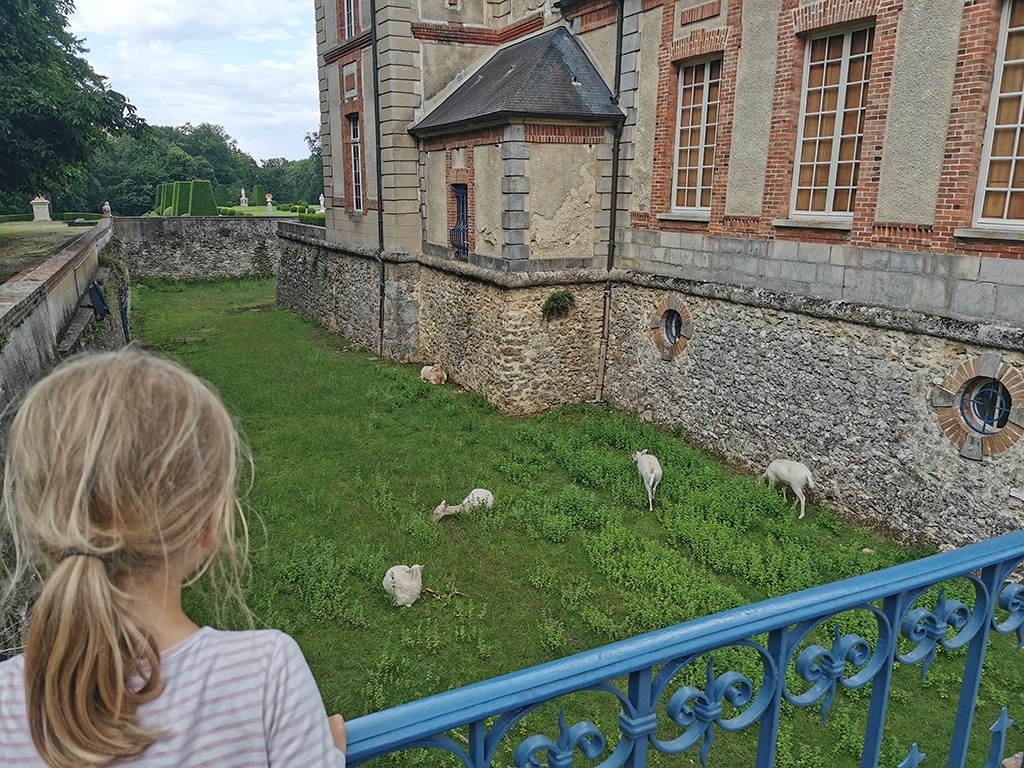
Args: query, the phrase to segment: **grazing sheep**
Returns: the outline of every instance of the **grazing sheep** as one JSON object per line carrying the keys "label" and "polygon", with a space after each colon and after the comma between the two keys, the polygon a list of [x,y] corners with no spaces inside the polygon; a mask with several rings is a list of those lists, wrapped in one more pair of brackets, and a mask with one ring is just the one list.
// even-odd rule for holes
{"label": "grazing sheep", "polygon": [[805,516],[805,504],[804,487],[814,491],[815,485],[809,468],[801,462],[782,459],[771,461],[761,478],[771,487],[778,483],[782,484],[783,496],[786,500],[786,486],[790,487],[799,501],[800,509],[799,520]]}
{"label": "grazing sheep", "polygon": [[399,565],[393,566],[388,569],[382,581],[384,590],[395,597],[396,606],[410,607],[419,598],[422,587],[422,565],[418,564],[413,566]]}
{"label": "grazing sheep", "polygon": [[422,367],[420,375],[422,380],[434,384],[444,384],[447,379],[447,375],[441,363]]}
{"label": "grazing sheep", "polygon": [[476,506],[483,505],[490,509],[493,505],[494,499],[492,492],[486,489],[480,488],[474,488],[459,505],[448,505],[444,499],[435,509],[431,518],[435,521],[439,521],[444,517],[462,512]]}
{"label": "grazing sheep", "polygon": [[638,470],[647,491],[649,503],[649,511],[653,511],[653,503],[657,487],[661,480],[663,472],[659,462],[656,456],[649,454],[645,448],[644,450],[632,453],[633,460],[637,465]]}

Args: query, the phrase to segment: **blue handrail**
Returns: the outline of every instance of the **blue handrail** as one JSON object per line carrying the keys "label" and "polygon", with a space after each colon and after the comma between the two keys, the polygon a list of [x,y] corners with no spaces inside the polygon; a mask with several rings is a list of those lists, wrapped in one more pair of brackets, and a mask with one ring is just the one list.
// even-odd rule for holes
{"label": "blue handrail", "polygon": [[[414,747],[438,748],[457,755],[468,768],[489,767],[498,745],[515,723],[536,706],[573,692],[597,689],[618,697],[622,705],[617,745],[600,766],[645,766],[648,748],[675,754],[709,742],[714,727],[734,731],[759,723],[758,768],[773,766],[781,700],[803,707],[821,703],[825,714],[838,688],[856,688],[873,683],[861,768],[877,767],[893,663],[929,665],[937,647],[968,649],[948,768],[963,768],[989,631],[1016,635],[1024,645],[1024,586],[1005,581],[1024,557],[1024,530],[959,549],[715,614],[353,719],[348,725],[350,766],[384,754]],[[592,723],[561,724],[558,744],[540,735],[523,740],[514,753],[517,767],[541,765],[533,755],[544,751],[549,766],[571,766],[575,749],[592,760],[603,753],[606,739]],[[753,647],[761,657],[765,677],[756,684],[736,671],[717,671],[708,663],[706,690],[686,686],[662,702],[675,675],[700,655],[729,646]],[[811,632],[840,613],[857,609],[870,612],[879,626],[875,645],[836,626],[832,648],[804,644]],[[926,589],[956,577],[966,577],[975,587],[976,603],[969,607],[940,593],[934,607],[916,605]],[[786,689],[786,671],[792,667],[811,687],[798,695]],[[683,735],[666,743],[654,737],[660,723],[679,724]],[[469,725],[468,748],[443,734]],[[723,699],[741,711],[730,719],[722,719]],[[610,681],[628,675],[628,691],[619,691]],[[912,651],[900,653],[899,637],[914,645]],[[904,763],[915,764],[916,744]],[[996,618],[996,606],[1008,615],[1000,623]],[[992,752],[996,752],[999,733],[994,729]],[[769,640],[762,644],[755,639],[766,634]]]}

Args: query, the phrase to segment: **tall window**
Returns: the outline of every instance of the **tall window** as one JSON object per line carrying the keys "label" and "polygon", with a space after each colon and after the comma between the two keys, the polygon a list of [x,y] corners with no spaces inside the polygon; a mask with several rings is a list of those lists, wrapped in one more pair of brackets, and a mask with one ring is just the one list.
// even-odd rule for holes
{"label": "tall window", "polygon": [[355,0],[345,0],[344,5],[344,13],[345,33],[346,39],[355,36],[356,21]]}
{"label": "tall window", "polygon": [[469,225],[468,202],[468,189],[466,184],[453,184],[452,188],[455,204],[455,225],[450,231],[450,242],[458,259],[468,260],[468,235]]}
{"label": "tall window", "polygon": [[1022,97],[1024,93],[1024,0],[1014,0],[1005,3],[1003,20],[998,50],[992,99],[984,144],[985,151],[979,187],[976,215],[979,222],[1004,226],[1024,228],[1024,120],[1022,116]]}
{"label": "tall window", "polygon": [[676,153],[672,208],[677,209],[710,210],[718,120],[722,59],[716,59],[681,67],[679,73]]}
{"label": "tall window", "polygon": [[797,156],[797,170],[792,213],[852,219],[857,187],[874,29],[868,28],[808,40]]}
{"label": "tall window", "polygon": [[363,211],[363,198],[361,146],[359,119],[359,114],[352,114],[347,116],[350,138],[350,152],[352,167],[352,180],[353,210],[358,211]]}

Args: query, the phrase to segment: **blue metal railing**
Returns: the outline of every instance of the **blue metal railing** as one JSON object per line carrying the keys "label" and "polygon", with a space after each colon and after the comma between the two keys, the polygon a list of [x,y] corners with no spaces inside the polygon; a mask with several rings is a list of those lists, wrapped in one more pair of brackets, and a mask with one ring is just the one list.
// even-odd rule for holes
{"label": "blue metal railing", "polygon": [[[1024,586],[1006,580],[1024,558],[1024,532],[1016,532],[956,550],[705,617],[354,719],[348,723],[349,765],[358,765],[380,755],[411,748],[438,749],[455,755],[468,768],[491,766],[497,750],[514,725],[538,706],[575,692],[598,691],[616,698],[621,706],[614,742],[590,722],[567,724],[561,715],[557,742],[538,733],[513,745],[516,768],[561,768],[599,763],[602,768],[643,768],[650,750],[675,755],[695,748],[703,764],[715,730],[737,731],[758,725],[757,768],[773,767],[782,701],[804,708],[821,703],[823,720],[837,691],[872,685],[860,768],[879,766],[882,735],[894,666],[921,664],[923,676],[938,648],[967,649],[947,768],[964,768],[989,633],[1016,634],[1018,651],[1024,642]],[[680,673],[699,657],[715,650],[736,647],[751,649],[759,658],[763,673],[757,681],[736,670],[715,670],[713,658],[707,663],[705,688],[679,684]],[[840,629],[840,613],[862,610],[877,626],[877,637],[866,638]],[[999,767],[1012,714],[1004,708],[993,732],[987,768]],[[947,597],[942,589],[928,606],[936,585],[956,578],[965,578],[974,590],[973,606]],[[831,647],[810,642],[816,629],[830,627],[835,622]],[[914,743],[899,768],[916,768],[925,757]],[[788,689],[787,674],[798,676],[808,687],[799,693]],[[458,741],[447,732],[468,727],[468,740]],[[668,740],[658,738],[668,727],[679,734]],[[624,676],[628,681],[625,691],[613,683]]]}

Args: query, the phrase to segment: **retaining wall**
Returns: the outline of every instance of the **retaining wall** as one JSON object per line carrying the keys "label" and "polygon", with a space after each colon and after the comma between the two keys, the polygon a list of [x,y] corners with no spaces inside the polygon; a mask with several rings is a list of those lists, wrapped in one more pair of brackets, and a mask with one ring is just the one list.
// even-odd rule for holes
{"label": "retaining wall", "polygon": [[186,280],[205,279],[274,274],[279,257],[277,232],[279,217],[138,217],[140,218],[114,218],[114,229],[129,273],[134,277],[155,277]]}
{"label": "retaining wall", "polygon": [[[104,219],[36,267],[25,270],[0,286],[0,407],[5,406],[16,395],[51,369],[57,363],[57,346],[67,330],[90,283],[95,279],[99,266],[99,254],[112,236],[111,221]],[[116,311],[116,297],[108,297],[112,310]]]}
{"label": "retaining wall", "polygon": [[[940,426],[940,410],[933,405],[934,391],[963,363],[982,356],[998,358],[1004,370],[1024,373],[1024,328],[984,320],[970,321],[848,302],[772,293],[763,289],[614,270],[604,397],[615,406],[664,427],[683,426],[695,445],[713,451],[741,469],[759,473],[770,460],[782,457],[804,460],[813,469],[818,486],[813,499],[904,540],[960,545],[1022,527],[1024,506],[1008,492],[1024,484],[1024,439],[970,460]],[[509,274],[433,257],[383,254],[386,291],[383,355],[401,361],[446,362],[451,381],[485,396],[505,413],[524,414],[596,397],[605,270]],[[310,227],[285,233],[277,289],[279,302],[374,350],[378,349],[378,267],[371,254],[324,241]],[[664,307],[676,307],[689,321],[685,339],[672,350],[658,344]],[[576,304],[566,319],[545,321],[540,310],[552,290],[570,289]],[[1024,399],[1015,395],[1014,419],[1020,424]],[[1024,434],[1012,421],[1003,433]]]}

